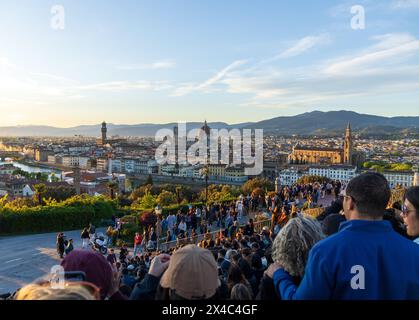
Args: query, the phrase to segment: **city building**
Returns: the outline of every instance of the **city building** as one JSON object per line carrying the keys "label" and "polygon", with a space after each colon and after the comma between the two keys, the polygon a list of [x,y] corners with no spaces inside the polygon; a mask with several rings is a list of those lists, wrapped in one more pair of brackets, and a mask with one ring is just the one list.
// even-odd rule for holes
{"label": "city building", "polygon": [[332,180],[338,180],[344,182],[348,182],[357,175],[357,166],[337,165],[333,165],[331,166],[310,166],[308,171],[308,175],[315,175],[325,177]]}
{"label": "city building", "polygon": [[97,158],[96,166],[96,170],[99,172],[107,172],[109,168],[108,166],[109,164],[109,159],[105,157],[99,157],[101,158]]}
{"label": "city building", "polygon": [[42,147],[38,147],[35,152],[35,160],[39,162],[48,162],[48,156],[51,155],[51,151],[47,150],[47,149]]}
{"label": "city building", "polygon": [[292,152],[289,156],[289,162],[292,164],[352,164],[352,144],[351,127],[349,122],[345,134],[345,140],[344,138],[343,148],[315,147],[317,146],[302,146],[298,143],[293,147]]}
{"label": "city building", "polygon": [[307,172],[293,167],[282,170],[279,174],[278,179],[279,186],[280,185],[292,185],[296,183],[303,176],[308,174]]}
{"label": "city building", "polygon": [[4,196],[7,195],[11,198],[19,197],[23,197],[25,187],[27,186],[27,182],[26,180],[22,178],[18,178],[8,175],[4,175],[0,177],[0,196]]}
{"label": "city building", "polygon": [[70,167],[78,167],[82,169],[87,169],[88,167],[89,162],[90,158],[88,157],[78,156],[70,155],[66,155],[62,157],[62,162],[63,166]]}
{"label": "city building", "polygon": [[6,164],[0,165],[0,175],[12,175],[15,170],[18,169],[12,164],[8,163]]}
{"label": "city building", "polygon": [[383,174],[386,178],[388,181],[391,188],[395,188],[397,186],[407,187],[411,187],[414,186],[414,182],[415,174],[413,171],[384,171]]}

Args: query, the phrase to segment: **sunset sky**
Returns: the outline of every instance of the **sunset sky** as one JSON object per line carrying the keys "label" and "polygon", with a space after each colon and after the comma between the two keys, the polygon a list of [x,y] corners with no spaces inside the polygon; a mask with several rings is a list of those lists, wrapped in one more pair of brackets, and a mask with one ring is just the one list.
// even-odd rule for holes
{"label": "sunset sky", "polygon": [[[192,0],[88,0],[32,1],[22,0],[0,1],[0,126],[39,124],[66,127],[83,124],[94,124],[103,121],[129,124],[150,122],[161,123],[176,121],[222,121],[230,123],[254,121],[315,110],[347,110],[387,116],[419,114],[419,0],[320,1]],[[356,4],[363,5],[366,11],[366,30],[352,30],[351,25],[351,7]],[[51,28],[51,7],[58,3],[65,9],[65,26],[62,31]]]}

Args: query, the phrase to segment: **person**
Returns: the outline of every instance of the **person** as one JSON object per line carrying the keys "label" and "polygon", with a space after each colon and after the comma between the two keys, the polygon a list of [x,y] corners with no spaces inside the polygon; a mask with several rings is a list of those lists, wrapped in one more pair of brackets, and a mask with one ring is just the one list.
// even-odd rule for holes
{"label": "person", "polygon": [[88,247],[89,243],[90,236],[87,228],[84,228],[81,234],[82,244],[82,248],[85,249]]}
{"label": "person", "polygon": [[239,266],[235,264],[232,264],[230,268],[227,279],[227,286],[230,298],[231,296],[233,287],[238,284],[242,284],[245,285],[252,295],[253,298],[253,290],[251,285],[247,279]]}
{"label": "person", "polygon": [[167,226],[169,230],[170,230],[172,234],[173,233],[173,229],[175,224],[176,224],[176,220],[177,220],[175,215],[174,215],[172,211],[166,219],[167,221]]}
{"label": "person", "polygon": [[135,233],[134,242],[134,249],[133,256],[136,257],[139,250],[141,252],[140,248],[143,240],[139,232],[137,232]]}
{"label": "person", "polygon": [[65,254],[67,255],[72,251],[73,251],[74,248],[73,243],[73,239],[69,239],[68,242],[68,243],[65,249]]}
{"label": "person", "polygon": [[114,267],[117,262],[116,256],[113,248],[111,248],[109,253],[107,257],[107,261]]}
{"label": "person", "polygon": [[91,222],[89,225],[88,231],[90,236],[90,240],[94,239],[94,238],[96,235],[96,228]]}
{"label": "person", "polygon": [[[313,246],[325,237],[322,231],[321,224],[314,219],[302,216],[298,216],[290,220],[281,230],[273,242],[272,251],[272,258],[276,263],[281,265],[284,269],[293,279],[294,283],[300,283],[301,279],[303,278],[307,262],[309,252]],[[274,286],[273,279],[273,271],[276,264],[272,264],[265,272],[259,288],[259,292],[272,294],[270,288]],[[268,298],[268,300],[281,298],[280,292],[277,292],[277,296]]]}
{"label": "person", "polygon": [[153,226],[150,230],[150,237],[149,243],[147,247],[152,250],[155,250],[157,247],[157,241],[158,239],[157,234],[154,229]]}
{"label": "person", "polygon": [[339,231],[339,227],[341,223],[346,221],[346,219],[344,215],[340,214],[330,214],[321,222],[323,233],[327,236],[333,235]]}
{"label": "person", "polygon": [[126,261],[128,254],[128,250],[127,245],[128,244],[124,243],[121,248],[120,251],[119,257],[119,261],[122,263],[126,263]]}
{"label": "person", "polygon": [[64,241],[65,241],[64,233],[60,232],[61,233],[58,233],[56,241],[57,251],[57,252],[61,259],[63,259],[65,249],[65,245]]}
{"label": "person", "polygon": [[353,178],[348,184],[344,192],[343,208],[347,222],[341,223],[339,232],[319,242],[311,249],[302,281],[298,288],[293,281],[292,277],[281,265],[275,264],[274,282],[283,299],[308,300],[312,299],[321,300],[331,299],[342,300],[414,300],[419,299],[419,251],[416,244],[395,232],[389,222],[383,220],[383,214],[389,202],[391,194],[388,182],[382,174],[368,172]]}
{"label": "person", "polygon": [[99,289],[94,285],[90,283],[66,283],[62,289],[56,289],[52,288],[49,282],[39,284],[35,283],[34,284],[30,284],[20,289],[15,296],[15,300],[34,300],[38,301],[45,300],[74,300],[72,301],[81,300],[99,300],[100,296],[98,295]]}
{"label": "person", "polygon": [[252,293],[248,287],[240,282],[233,287],[231,291],[230,300],[239,301],[249,301],[253,299],[252,294]]}
{"label": "person", "polygon": [[180,235],[181,233],[183,238],[184,237],[186,233],[187,229],[187,226],[184,220],[182,219],[178,226],[179,231]]}
{"label": "person", "polygon": [[221,290],[219,290],[220,285],[218,275],[217,264],[211,252],[207,250],[194,245],[188,245],[174,252],[172,256],[166,254],[162,254],[154,258],[152,262],[148,273],[142,282],[136,285],[131,295],[130,300],[202,300],[213,299],[219,296]]}
{"label": "person", "polygon": [[404,222],[407,227],[407,232],[408,236],[413,238],[415,243],[419,245],[419,188],[418,186],[412,187],[408,189],[405,196],[405,200],[404,205],[402,209],[402,215]]}
{"label": "person", "polygon": [[113,238],[114,230],[112,226],[108,226],[107,231],[106,229],[106,234],[108,241],[108,245],[110,248],[113,244]]}
{"label": "person", "polygon": [[134,265],[130,264],[132,265],[128,265],[126,269],[125,267],[122,271],[122,275],[121,282],[122,284],[127,286],[132,290],[136,282],[136,280],[134,276],[133,277],[133,273],[135,269]]}
{"label": "person", "polygon": [[254,226],[253,219],[249,219],[249,220],[245,228],[244,233],[244,234],[248,236],[252,236],[254,233]]}
{"label": "person", "polygon": [[121,274],[115,269],[113,269],[104,256],[97,252],[76,249],[64,258],[64,260],[60,263],[66,272],[83,272],[86,276],[86,281],[96,286],[100,289],[100,299],[103,300],[107,298],[111,300],[126,300],[127,298],[119,292],[119,287],[121,279]]}

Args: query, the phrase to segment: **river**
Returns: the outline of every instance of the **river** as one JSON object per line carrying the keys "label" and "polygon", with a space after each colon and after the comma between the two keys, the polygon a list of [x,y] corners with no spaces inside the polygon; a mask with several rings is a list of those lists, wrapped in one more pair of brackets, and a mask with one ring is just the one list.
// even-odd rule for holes
{"label": "river", "polygon": [[57,169],[50,169],[36,166],[32,166],[13,161],[9,162],[6,162],[0,161],[0,166],[4,164],[12,164],[16,167],[26,172],[33,173],[40,173],[38,172],[44,173],[48,173],[50,177],[53,172],[57,178],[61,178],[62,171],[61,171]]}

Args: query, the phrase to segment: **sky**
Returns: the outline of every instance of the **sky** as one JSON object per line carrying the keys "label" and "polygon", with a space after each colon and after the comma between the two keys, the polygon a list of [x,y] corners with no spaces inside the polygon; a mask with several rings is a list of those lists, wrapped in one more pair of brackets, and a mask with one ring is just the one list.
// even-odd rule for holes
{"label": "sky", "polygon": [[[36,0],[0,0],[0,126],[31,125],[49,125],[61,127],[98,123],[104,120],[117,124],[162,123],[177,121],[221,121],[232,123],[263,120],[279,116],[295,115],[315,110],[346,110],[386,116],[417,116],[419,108],[419,0],[361,0],[357,1],[305,0],[108,0]],[[359,11],[351,13],[353,5],[361,5],[365,11],[365,29],[354,29],[351,23]],[[54,11],[54,5],[60,5],[60,11]]]}

